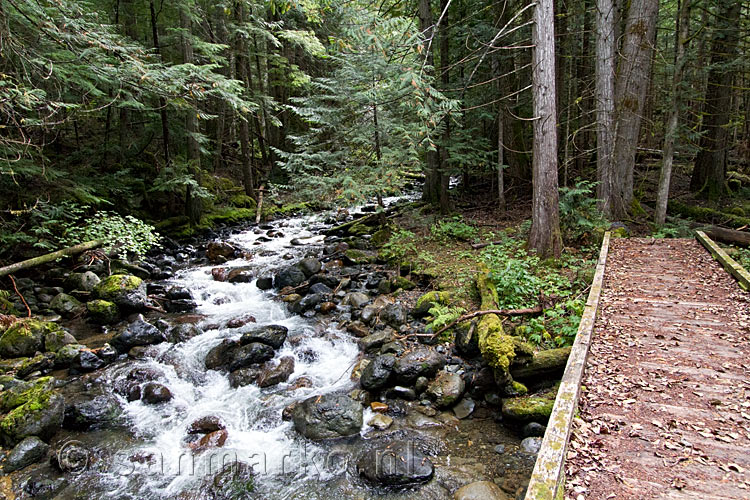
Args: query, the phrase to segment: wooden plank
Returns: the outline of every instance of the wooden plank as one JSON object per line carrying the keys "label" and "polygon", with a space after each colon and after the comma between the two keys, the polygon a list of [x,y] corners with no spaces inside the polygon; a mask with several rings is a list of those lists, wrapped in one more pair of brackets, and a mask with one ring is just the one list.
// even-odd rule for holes
{"label": "wooden plank", "polygon": [[581,380],[586,363],[602,287],[610,239],[610,232],[606,232],[603,240],[594,278],[584,311],[582,315],[578,330],[557,395],[543,440],[527,490],[525,500],[554,500],[562,492],[564,477],[564,467],[573,418],[578,405]]}
{"label": "wooden plank", "polygon": [[702,231],[696,231],[696,237],[701,244],[709,251],[716,260],[720,262],[725,269],[736,278],[743,289],[750,291],[750,273],[746,270],[738,263],[733,259]]}

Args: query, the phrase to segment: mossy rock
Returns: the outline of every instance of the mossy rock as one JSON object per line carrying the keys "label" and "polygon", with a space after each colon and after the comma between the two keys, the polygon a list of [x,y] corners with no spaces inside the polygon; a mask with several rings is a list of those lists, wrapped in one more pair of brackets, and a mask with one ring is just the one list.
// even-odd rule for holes
{"label": "mossy rock", "polygon": [[82,312],[84,306],[79,300],[72,296],[64,293],[59,293],[54,297],[50,303],[50,308],[59,314],[65,316],[72,316],[81,312]]}
{"label": "mossy rock", "polygon": [[505,418],[522,423],[532,422],[545,423],[549,420],[555,400],[555,395],[553,392],[550,396],[541,396],[535,395],[506,398],[502,400],[502,414]]}
{"label": "mossy rock", "polygon": [[435,304],[446,305],[450,304],[452,300],[452,295],[446,291],[431,291],[424,294],[418,299],[412,312],[412,314],[416,317],[426,316],[429,312],[429,311]]}
{"label": "mossy rock", "polygon": [[549,349],[534,353],[533,357],[518,364],[511,367],[511,372],[514,378],[536,380],[546,378],[557,377],[564,369],[571,351],[571,347],[565,347],[561,348]]}
{"label": "mossy rock", "polygon": [[402,289],[405,290],[411,290],[415,288],[416,284],[410,280],[404,277],[398,276],[393,279],[391,283],[394,290]]}
{"label": "mossy rock", "polygon": [[354,236],[361,236],[365,235],[372,234],[373,228],[369,226],[362,222],[358,221],[350,226],[347,230],[347,234]]}
{"label": "mossy rock", "polygon": [[353,249],[349,249],[344,252],[344,258],[347,263],[351,265],[355,265],[370,264],[375,262],[376,258],[374,254],[359,250]]}
{"label": "mossy rock", "polygon": [[115,322],[119,317],[119,311],[116,304],[106,300],[96,299],[86,303],[86,307],[90,318],[95,322],[103,324],[107,324]]}
{"label": "mossy rock", "polygon": [[371,243],[376,247],[380,247],[387,243],[392,235],[393,230],[394,229],[390,226],[380,229],[372,234]]}
{"label": "mossy rock", "polygon": [[43,439],[48,439],[58,431],[62,424],[64,413],[64,397],[53,389],[55,380],[51,377],[42,377],[31,383],[20,383],[0,393],[0,407],[8,413],[0,420],[0,437],[6,446],[13,446],[28,436],[37,436]]}
{"label": "mossy rock", "polygon": [[127,311],[135,311],[143,309],[146,303],[146,287],[142,279],[132,275],[120,274],[116,274],[103,279],[94,289],[94,297],[103,300],[115,303],[121,309]]}
{"label": "mossy rock", "polygon": [[38,351],[44,351],[44,340],[48,334],[62,331],[60,326],[55,323],[30,318],[17,321],[6,330],[0,337],[0,356],[7,358],[29,357],[33,356]]}
{"label": "mossy rock", "polygon": [[74,360],[81,350],[87,348],[83,345],[79,344],[68,344],[59,349],[55,354],[55,367],[61,368],[68,367]]}
{"label": "mossy rock", "polygon": [[44,345],[45,351],[52,352],[56,352],[64,346],[66,345],[75,343],[76,341],[72,334],[62,329],[46,332],[44,339]]}

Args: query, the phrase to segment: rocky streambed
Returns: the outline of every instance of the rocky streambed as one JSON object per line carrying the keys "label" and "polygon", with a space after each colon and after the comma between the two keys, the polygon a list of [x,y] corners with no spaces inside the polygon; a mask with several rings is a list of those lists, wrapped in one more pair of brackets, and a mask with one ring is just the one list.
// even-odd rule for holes
{"label": "rocky streambed", "polygon": [[52,270],[43,281],[21,281],[22,290],[44,320],[24,320],[9,326],[0,337],[3,367],[0,430],[4,448],[0,493],[9,498],[169,498],[192,499],[255,498],[435,498],[522,498],[554,390],[541,397],[505,400],[472,342],[438,343],[434,337],[409,335],[424,332],[424,317],[439,294],[428,293],[418,276],[405,279],[378,262],[368,233],[347,237],[322,234],[332,223],[319,217],[299,217],[223,232],[214,239],[151,257],[144,263],[111,271],[101,262],[71,270]]}

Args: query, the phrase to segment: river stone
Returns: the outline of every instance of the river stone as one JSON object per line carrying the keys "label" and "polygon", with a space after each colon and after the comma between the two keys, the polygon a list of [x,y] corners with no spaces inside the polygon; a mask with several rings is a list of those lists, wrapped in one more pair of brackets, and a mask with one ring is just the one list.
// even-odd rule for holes
{"label": "river stone", "polygon": [[235,256],[235,247],[225,242],[211,242],[207,245],[206,254],[209,262],[216,264],[218,263],[222,263]]}
{"label": "river stone", "polygon": [[453,407],[453,411],[455,415],[458,419],[464,419],[471,415],[474,411],[476,406],[475,402],[471,398],[465,397],[457,404]]}
{"label": "river stone", "polygon": [[246,464],[235,459],[224,465],[220,471],[215,476],[207,478],[195,489],[201,493],[194,498],[221,500],[228,500],[232,499],[243,500],[248,500],[259,497],[254,493],[255,487],[255,475],[253,471],[253,466]]}
{"label": "river stone", "polygon": [[227,281],[231,283],[249,283],[253,281],[254,277],[254,273],[252,268],[237,268],[229,271],[227,277]]}
{"label": "river stone", "polygon": [[366,294],[361,292],[349,292],[343,297],[341,304],[344,305],[350,305],[355,308],[359,308],[370,301],[370,297]]}
{"label": "river stone", "polygon": [[242,327],[250,323],[256,323],[257,321],[255,317],[251,315],[248,315],[237,318],[230,319],[226,324],[226,328],[233,329]]}
{"label": "river stone", "polygon": [[385,331],[380,331],[375,333],[359,339],[358,343],[362,350],[368,352],[373,351],[378,349],[385,344],[392,340],[392,333]]}
{"label": "river stone", "polygon": [[143,387],[142,394],[142,402],[149,404],[156,404],[169,401],[174,397],[171,392],[167,387],[162,384],[154,382],[149,382]]}
{"label": "river stone", "polygon": [[431,377],[446,364],[446,360],[444,356],[433,349],[425,346],[420,346],[406,353],[398,358],[394,366],[394,371],[398,380],[407,383],[411,383],[421,376]]}
{"label": "river stone", "polygon": [[7,328],[0,338],[0,356],[8,358],[29,357],[33,357],[37,351],[44,351],[44,339],[48,334],[61,331],[60,326],[55,323],[29,318],[17,321]]}
{"label": "river stone", "polygon": [[79,349],[72,361],[70,367],[75,372],[90,372],[101,368],[106,365],[106,362],[89,349]]}
{"label": "river stone", "polygon": [[55,368],[64,368],[70,366],[74,361],[80,350],[86,349],[84,345],[78,344],[70,344],[64,346],[58,350],[55,354]]}
{"label": "river stone", "polygon": [[146,285],[141,279],[132,275],[117,274],[107,277],[94,287],[93,294],[94,298],[102,299],[107,301],[114,302],[122,311],[138,311],[144,309],[147,301]]}
{"label": "river stone", "polygon": [[93,271],[87,271],[83,273],[72,273],[66,278],[65,283],[68,289],[91,292],[101,280]]}
{"label": "river stone", "polygon": [[209,449],[223,447],[228,437],[228,431],[225,429],[221,429],[204,435],[199,441],[190,444],[189,446],[194,453],[199,453]]}
{"label": "river stone", "polygon": [[330,295],[334,291],[330,287],[323,283],[318,283],[312,284],[309,290],[309,293],[325,295]]}
{"label": "river stone", "polygon": [[336,310],[337,306],[334,302],[322,302],[320,305],[319,310],[321,314],[328,314]]}
{"label": "river stone", "polygon": [[112,338],[110,344],[120,352],[126,352],[133,347],[156,344],[167,341],[166,336],[156,327],[150,323],[146,322],[142,315],[139,314],[136,320],[131,323],[123,330]]}
{"label": "river stone", "polygon": [[395,386],[386,391],[386,397],[391,398],[395,398],[402,399],[408,401],[413,401],[417,399],[417,395],[415,390],[410,387],[400,386]]}
{"label": "river stone", "polygon": [[320,396],[313,396],[305,400],[293,409],[293,421],[296,430],[305,437],[315,440],[329,439],[359,434],[363,420],[363,409],[361,404],[342,394],[327,394]]}
{"label": "river stone", "polygon": [[24,379],[36,373],[48,373],[54,366],[54,361],[55,357],[54,353],[43,353],[32,358],[28,358],[21,363],[17,370],[16,375],[17,378]]}
{"label": "river stone", "polygon": [[357,337],[362,338],[368,336],[370,332],[369,328],[363,323],[360,321],[353,321],[347,325],[347,331],[351,333]]}
{"label": "river stone", "polygon": [[31,436],[24,439],[14,447],[8,455],[3,466],[3,472],[7,474],[14,471],[22,469],[34,463],[38,462],[44,458],[49,450],[49,446],[42,440],[35,436]]}
{"label": "river stone", "polygon": [[278,365],[273,365],[271,361],[266,363],[257,381],[258,386],[262,388],[269,387],[284,382],[286,382],[294,371],[295,363],[294,358],[290,356],[284,356],[279,361]]}
{"label": "river stone", "polygon": [[413,484],[425,483],[433,477],[434,467],[431,461],[420,450],[416,449],[410,441],[393,443],[379,448],[373,449],[363,455],[357,465],[358,472],[370,482],[384,486],[401,486]]}
{"label": "river stone", "polygon": [[402,325],[406,323],[406,310],[404,306],[400,304],[389,304],[384,307],[380,314],[380,318],[384,323],[397,329]]}
{"label": "river stone", "polygon": [[292,287],[296,287],[305,282],[306,276],[300,268],[296,266],[288,266],[277,273],[274,279],[274,284],[275,288],[280,289],[288,286]]}
{"label": "river stone", "polygon": [[299,269],[303,272],[306,277],[308,278],[320,271],[322,267],[321,263],[318,259],[312,258],[308,258],[301,260],[298,264]]}
{"label": "river stone", "polygon": [[426,393],[429,398],[434,401],[437,408],[448,408],[454,405],[464,393],[465,387],[465,383],[461,375],[459,374],[442,371],[438,375],[428,386]]}
{"label": "river stone", "polygon": [[306,311],[313,309],[324,300],[324,296],[316,293],[317,294],[310,294],[297,301],[289,305],[289,310],[296,314],[301,314]]}
{"label": "river stone", "polygon": [[256,281],[256,285],[259,289],[264,290],[268,290],[272,288],[273,288],[273,277],[267,276],[260,276]]}
{"label": "river stone", "polygon": [[72,430],[86,431],[104,428],[115,422],[121,413],[121,409],[116,398],[110,395],[103,394],[90,399],[84,399],[67,405],[65,409],[63,427]]}
{"label": "river stone", "polygon": [[385,430],[389,428],[393,423],[393,419],[389,416],[378,413],[369,420],[367,424],[370,426],[375,428],[379,430]]}
{"label": "river stone", "polygon": [[536,422],[530,422],[524,426],[522,430],[522,435],[525,437],[543,437],[546,431],[546,426]]}
{"label": "river stone", "polygon": [[50,303],[50,308],[56,312],[64,316],[72,316],[83,311],[84,307],[85,307],[79,300],[72,296],[64,293],[60,293],[55,296]]}
{"label": "river stone", "polygon": [[227,359],[226,356],[229,351],[239,345],[238,342],[228,339],[224,339],[221,343],[209,350],[205,359],[205,365],[207,369],[218,370],[225,364]]}
{"label": "river stone", "polygon": [[236,388],[256,383],[261,374],[262,370],[262,366],[250,366],[252,367],[242,368],[231,372],[228,377],[230,386]]}
{"label": "river stone", "polygon": [[454,493],[454,500],[511,500],[511,497],[493,482],[487,481],[479,481],[463,486]]}
{"label": "river stone", "polygon": [[244,333],[240,340],[241,345],[253,342],[258,342],[266,344],[276,349],[280,348],[283,344],[287,336],[288,328],[281,325],[267,325]]}
{"label": "river stone", "polygon": [[223,267],[219,267],[211,269],[211,273],[212,277],[215,281],[222,282],[226,282],[228,277],[228,269]]}
{"label": "river stone", "polygon": [[192,422],[187,430],[187,434],[206,434],[220,430],[225,429],[226,425],[220,417],[216,416],[204,416]]}
{"label": "river stone", "polygon": [[525,452],[534,455],[538,454],[541,448],[542,441],[542,437],[527,437],[521,441],[521,449]]}
{"label": "river stone", "polygon": [[369,390],[377,390],[387,386],[393,370],[396,359],[393,354],[384,354],[378,356],[363,369],[360,379],[360,383],[363,388]]}
{"label": "river stone", "polygon": [[166,335],[169,342],[174,343],[180,343],[203,334],[203,330],[194,324],[187,323],[183,323],[170,327],[167,331]]}
{"label": "river stone", "polygon": [[274,351],[272,347],[266,344],[255,342],[230,349],[227,353],[227,358],[224,362],[229,372],[233,371],[270,360],[274,355]]}

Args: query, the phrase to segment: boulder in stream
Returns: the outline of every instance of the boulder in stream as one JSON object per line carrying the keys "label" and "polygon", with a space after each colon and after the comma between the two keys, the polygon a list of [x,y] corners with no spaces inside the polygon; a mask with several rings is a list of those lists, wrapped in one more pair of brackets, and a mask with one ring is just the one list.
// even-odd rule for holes
{"label": "boulder in stream", "polygon": [[0,356],[8,358],[29,357],[34,356],[36,352],[44,350],[44,342],[46,337],[51,334],[55,334],[63,332],[58,324],[50,322],[30,318],[15,321],[0,337]]}
{"label": "boulder in stream", "polygon": [[5,390],[0,396],[0,411],[8,413],[0,419],[0,437],[6,446],[13,446],[29,436],[36,436],[46,440],[58,431],[62,425],[65,405],[64,397],[54,389],[54,377],[43,377],[31,382],[20,382]]}
{"label": "boulder in stream", "polygon": [[145,320],[142,315],[138,315],[138,318],[113,337],[110,343],[116,349],[120,352],[128,352],[132,347],[156,344],[167,341],[167,339],[163,332],[153,325]]}
{"label": "boulder in stream", "polygon": [[375,448],[364,454],[358,462],[357,469],[362,476],[372,483],[383,486],[403,486],[424,483],[432,478],[434,471],[434,466],[427,456],[417,449],[411,441],[401,441]]}
{"label": "boulder in stream", "polygon": [[31,436],[24,439],[14,447],[8,455],[3,466],[3,472],[7,474],[14,471],[22,469],[45,458],[50,446],[36,436]]}
{"label": "boulder in stream", "polygon": [[421,346],[407,352],[398,358],[394,366],[394,371],[398,380],[405,383],[411,383],[421,376],[431,377],[446,364],[446,359],[442,354],[433,349],[423,346]]}
{"label": "boulder in stream", "polygon": [[269,325],[267,326],[259,327],[244,333],[240,340],[240,344],[247,344],[253,342],[258,342],[266,344],[275,349],[279,349],[283,344],[287,336],[288,330],[286,327],[279,325]]}
{"label": "boulder in stream", "polygon": [[295,428],[302,435],[310,439],[319,440],[336,438],[358,434],[361,430],[363,419],[363,409],[360,403],[343,394],[325,394],[308,398],[294,407],[292,417]]}
{"label": "boulder in stream", "polygon": [[441,371],[435,379],[429,385],[426,391],[428,397],[433,400],[438,408],[448,408],[452,406],[457,402],[463,394],[465,389],[465,383],[461,375],[456,373],[450,373],[446,371]]}

